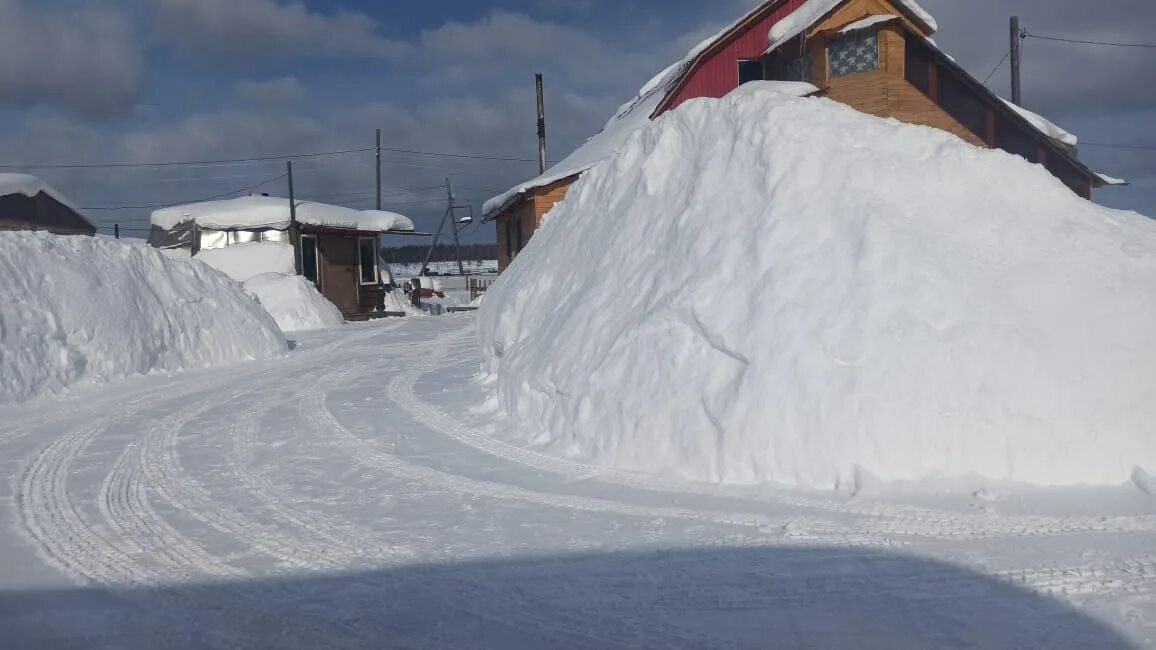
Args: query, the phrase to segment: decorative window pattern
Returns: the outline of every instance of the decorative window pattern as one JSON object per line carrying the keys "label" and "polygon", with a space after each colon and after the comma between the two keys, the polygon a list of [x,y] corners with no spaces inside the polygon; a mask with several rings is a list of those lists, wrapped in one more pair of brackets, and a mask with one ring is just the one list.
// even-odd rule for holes
{"label": "decorative window pattern", "polygon": [[810,82],[813,62],[813,58],[810,54],[786,62],[783,72],[783,81]]}
{"label": "decorative window pattern", "polygon": [[830,76],[834,78],[877,69],[879,61],[878,32],[873,30],[862,30],[834,40],[829,43]]}

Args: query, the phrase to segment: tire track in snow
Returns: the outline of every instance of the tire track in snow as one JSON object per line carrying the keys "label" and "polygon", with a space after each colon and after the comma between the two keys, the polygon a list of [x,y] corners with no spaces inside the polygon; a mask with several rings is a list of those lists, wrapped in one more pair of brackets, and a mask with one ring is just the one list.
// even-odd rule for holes
{"label": "tire track in snow", "polygon": [[[727,492],[724,487],[670,480],[566,460],[507,443],[466,425],[416,395],[415,386],[420,377],[446,367],[449,347],[462,344],[468,332],[463,330],[442,335],[432,347],[436,352],[422,357],[390,382],[388,394],[391,400],[425,426],[475,449],[511,462],[572,480],[590,479],[651,492],[674,493],[735,499],[759,506],[761,500],[779,505],[831,514],[866,518],[855,526],[868,538],[910,537],[959,541],[977,541],[1000,537],[1033,537],[1089,533],[1112,534],[1156,531],[1156,516],[1090,517],[1060,517],[1036,515],[1001,516],[988,514],[951,513],[903,505],[843,501],[785,493],[760,495],[759,501]],[[813,541],[822,541],[821,532]]]}

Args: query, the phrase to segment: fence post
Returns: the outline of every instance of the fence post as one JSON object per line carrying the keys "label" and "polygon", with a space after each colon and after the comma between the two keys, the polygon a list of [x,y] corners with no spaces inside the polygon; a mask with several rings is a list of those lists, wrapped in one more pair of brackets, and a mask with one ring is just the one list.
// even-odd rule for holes
{"label": "fence post", "polygon": [[114,235],[115,239],[120,239],[120,233],[119,224],[114,224]]}

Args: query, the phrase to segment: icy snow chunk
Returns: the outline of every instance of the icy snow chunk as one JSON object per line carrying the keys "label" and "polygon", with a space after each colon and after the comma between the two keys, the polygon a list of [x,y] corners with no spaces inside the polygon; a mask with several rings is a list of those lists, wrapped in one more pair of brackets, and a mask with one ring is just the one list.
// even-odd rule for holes
{"label": "icy snow chunk", "polygon": [[332,303],[319,293],[312,283],[302,276],[279,273],[265,273],[248,279],[244,285],[273,317],[283,332],[291,332],[337,328],[345,324],[341,313]]}
{"label": "icy snow chunk", "polygon": [[731,483],[773,482],[826,490],[868,474],[886,482],[966,479],[1046,485],[1120,485],[1137,465],[1155,467],[1156,345],[1149,330],[1156,319],[1156,223],[1138,214],[1107,209],[1077,197],[1044,169],[1001,151],[975,148],[942,131],[871,117],[826,99],[790,97],[753,82],[720,100],[692,101],[628,136],[614,154],[585,174],[519,257],[488,292],[477,321],[481,355],[511,433],[527,440],[543,431],[548,452],[576,451],[596,464]]}
{"label": "icy snow chunk", "polygon": [[276,356],[287,351],[286,341],[272,318],[241,287],[209,267],[173,258],[141,242],[95,237],[62,237],[41,233],[0,233],[0,340],[0,405],[60,393],[75,385],[106,383],[134,375],[206,367]]}
{"label": "icy snow chunk", "polygon": [[255,276],[268,273],[292,274],[296,271],[295,252],[290,244],[271,242],[252,242],[234,245],[224,248],[201,251],[194,258],[223,272],[237,282],[244,282]]}

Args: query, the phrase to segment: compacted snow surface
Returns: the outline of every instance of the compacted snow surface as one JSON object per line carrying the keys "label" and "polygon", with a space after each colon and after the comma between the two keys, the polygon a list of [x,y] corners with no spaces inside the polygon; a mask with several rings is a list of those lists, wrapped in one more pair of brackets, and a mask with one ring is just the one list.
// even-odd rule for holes
{"label": "compacted snow surface", "polygon": [[268,314],[236,284],[210,268],[175,259],[137,241],[87,237],[62,237],[41,233],[0,233],[0,405],[59,393],[75,385],[104,383],[139,374],[169,372],[267,358],[287,352],[286,339]]}
{"label": "compacted snow surface", "polygon": [[611,158],[586,173],[487,296],[478,325],[482,354],[510,434],[565,456],[601,465],[731,483],[769,482],[810,488],[859,490],[875,481],[987,479],[1044,485],[1125,484],[1138,466],[1152,474],[1156,459],[1156,223],[1138,214],[1109,210],[1078,198],[1042,168],[1003,152],[977,149],[942,131],[874,118],[828,100],[795,98],[756,82],[721,100],[695,100],[632,134]]}
{"label": "compacted snow surface", "polygon": [[299,335],[289,356],[226,368],[128,380],[113,387],[0,410],[0,615],[0,648],[497,648],[1081,648],[1156,647],[1156,519],[1152,497],[1134,487],[984,491],[964,496],[838,495],[767,488],[715,487],[608,471],[499,442],[502,424],[470,407],[481,399],[473,317],[399,319]]}

